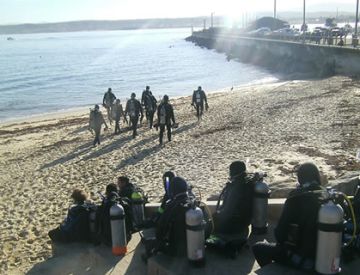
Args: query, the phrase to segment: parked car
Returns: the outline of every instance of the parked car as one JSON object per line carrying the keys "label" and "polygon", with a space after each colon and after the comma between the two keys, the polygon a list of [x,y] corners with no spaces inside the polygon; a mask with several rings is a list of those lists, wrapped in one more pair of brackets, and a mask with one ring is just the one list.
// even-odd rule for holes
{"label": "parked car", "polygon": [[271,29],[267,27],[264,27],[257,29],[253,31],[248,32],[248,35],[260,37],[264,36],[271,33]]}

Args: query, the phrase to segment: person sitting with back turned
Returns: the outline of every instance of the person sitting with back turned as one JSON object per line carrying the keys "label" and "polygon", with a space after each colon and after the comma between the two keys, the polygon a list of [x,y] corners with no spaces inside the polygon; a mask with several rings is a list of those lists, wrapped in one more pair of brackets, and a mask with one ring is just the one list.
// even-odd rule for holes
{"label": "person sitting with back turned", "polygon": [[111,229],[110,208],[116,204],[120,204],[124,208],[125,216],[126,233],[127,241],[130,242],[132,231],[131,232],[132,224],[130,208],[127,203],[120,198],[118,194],[118,189],[115,183],[111,183],[106,186],[106,192],[105,196],[102,201],[101,205],[97,209],[96,218],[96,222],[98,230],[98,239],[103,243],[110,246],[112,244]]}
{"label": "person sitting with back turned", "polygon": [[160,217],[156,225],[156,240],[145,244],[146,250],[146,255],[143,255],[143,259],[145,260],[159,251],[172,256],[186,256],[187,251],[186,238],[186,231],[185,214],[189,207],[189,200],[187,192],[188,186],[185,180],[180,177],[174,177],[171,181],[169,187],[169,194],[170,198],[165,205],[164,211]]}
{"label": "person sitting with back turned", "polygon": [[86,202],[87,198],[87,194],[83,190],[75,189],[72,193],[71,197],[74,201],[75,205],[70,208],[68,212],[67,216],[63,222],[57,229],[51,230],[48,234],[50,238],[53,242],[61,242],[65,243],[70,242],[82,242],[90,240],[89,223],[89,211],[88,206]]}
{"label": "person sitting with back turned", "polygon": [[[241,161],[236,161],[230,164],[230,180],[222,191],[219,197],[215,213],[213,216],[215,230],[206,241],[207,246],[210,248],[214,248],[226,256],[233,258],[234,259],[246,242],[249,234],[249,227],[252,217],[252,213],[254,184],[252,179],[247,175],[245,163]],[[223,200],[222,204],[219,203]]]}
{"label": "person sitting with back turned", "polygon": [[[248,226],[251,224],[252,214],[253,194],[254,186],[253,182],[246,172],[246,166],[244,162],[240,161],[236,161],[231,164],[229,170],[230,180],[223,189],[219,198],[216,213],[214,214],[215,230],[216,233],[225,234],[238,234],[243,233],[246,237],[248,234]],[[220,204],[220,200],[224,200],[222,204]]]}
{"label": "person sitting with back turned", "polygon": [[149,218],[151,219],[146,220],[144,224],[144,228],[151,228],[155,227],[160,217],[163,213],[165,208],[166,203],[168,202],[170,198],[169,193],[169,186],[171,181],[176,175],[173,171],[168,171],[163,174],[162,179],[163,186],[164,190],[164,194],[161,200],[160,205],[156,212]]}
{"label": "person sitting with back turned", "polygon": [[175,124],[175,118],[173,108],[171,104],[169,102],[169,97],[165,94],[162,101],[159,105],[157,111],[158,121],[157,125],[160,127],[159,140],[160,145],[162,145],[163,141],[163,135],[165,130],[165,126],[167,129],[167,135],[169,143],[171,140],[171,122],[172,120],[174,126]]}
{"label": "person sitting with back turned", "polygon": [[119,195],[121,199],[126,201],[131,208],[132,216],[132,221],[133,225],[132,230],[133,232],[137,231],[144,226],[144,211],[145,205],[148,201],[147,202],[147,197],[144,192],[140,187],[135,184],[131,183],[128,177],[124,176],[120,176],[118,179]]}
{"label": "person sitting with back turned", "polygon": [[291,192],[284,205],[282,213],[274,232],[277,243],[258,242],[253,247],[253,252],[256,259],[260,266],[264,266],[273,262],[282,264],[309,271],[313,270],[315,262],[317,238],[317,228],[318,214],[321,203],[321,199],[325,196],[326,192],[321,186],[320,173],[316,166],[312,163],[304,163],[298,168],[297,175],[299,184],[298,188]]}

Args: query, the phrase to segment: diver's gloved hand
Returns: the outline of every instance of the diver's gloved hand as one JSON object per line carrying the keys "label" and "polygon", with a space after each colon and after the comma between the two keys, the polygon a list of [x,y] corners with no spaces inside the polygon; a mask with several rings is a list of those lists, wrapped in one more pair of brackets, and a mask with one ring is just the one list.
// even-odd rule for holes
{"label": "diver's gloved hand", "polygon": [[208,111],[209,107],[207,102],[205,106],[206,111]]}

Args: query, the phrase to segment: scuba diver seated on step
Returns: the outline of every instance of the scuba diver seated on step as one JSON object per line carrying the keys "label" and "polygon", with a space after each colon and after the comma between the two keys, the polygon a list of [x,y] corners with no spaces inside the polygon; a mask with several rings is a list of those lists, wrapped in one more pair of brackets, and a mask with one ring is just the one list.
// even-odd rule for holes
{"label": "scuba diver seated on step", "polygon": [[133,233],[144,227],[144,221],[145,217],[144,214],[145,208],[144,210],[145,204],[149,201],[143,190],[138,186],[130,182],[129,178],[125,176],[119,176],[118,179],[119,195],[122,199],[126,201],[131,208],[132,213],[133,225]]}
{"label": "scuba diver seated on step", "polygon": [[106,186],[106,194],[102,201],[101,205],[97,208],[96,219],[97,235],[98,241],[110,246],[112,243],[111,231],[110,214],[110,208],[115,204],[120,204],[124,208],[125,216],[126,233],[127,241],[128,242],[130,241],[132,233],[132,219],[131,208],[129,204],[125,201],[120,198],[118,194],[118,189],[116,184],[111,183]]}
{"label": "scuba diver seated on step", "polygon": [[184,179],[180,177],[174,177],[171,181],[169,187],[169,195],[170,199],[165,203],[164,211],[159,218],[158,223],[157,221],[155,231],[156,239],[145,241],[146,254],[143,255],[143,260],[146,260],[153,255],[160,251],[168,255],[175,256],[186,256],[186,231],[185,214],[189,207],[189,200],[187,192],[188,188],[188,185]]}
{"label": "scuba diver seated on step", "polygon": [[[245,162],[240,161],[236,161],[231,164],[229,170],[230,180],[222,191],[219,197],[215,213],[213,217],[215,226],[215,231],[206,242],[209,247],[214,247],[229,256],[235,257],[247,240],[249,234],[249,230],[248,228],[251,222],[252,216],[253,195],[254,185],[252,178],[247,175]],[[219,203],[223,200],[222,204]]]}
{"label": "scuba diver seated on step", "polygon": [[326,190],[322,189],[319,170],[313,163],[304,163],[298,168],[297,175],[299,186],[289,194],[289,196],[284,205],[282,213],[274,233],[275,233],[276,243],[258,242],[253,247],[253,253],[259,265],[264,266],[273,262],[295,267],[299,269],[310,271],[314,269],[316,251],[318,223],[318,214],[322,199],[326,194]]}
{"label": "scuba diver seated on step", "polygon": [[70,208],[68,212],[67,216],[61,225],[55,229],[51,230],[48,234],[53,242],[60,242],[64,243],[71,242],[82,242],[90,240],[89,223],[89,210],[90,204],[86,203],[87,195],[84,191],[79,189],[75,189],[72,193],[71,197],[74,201],[75,205]]}

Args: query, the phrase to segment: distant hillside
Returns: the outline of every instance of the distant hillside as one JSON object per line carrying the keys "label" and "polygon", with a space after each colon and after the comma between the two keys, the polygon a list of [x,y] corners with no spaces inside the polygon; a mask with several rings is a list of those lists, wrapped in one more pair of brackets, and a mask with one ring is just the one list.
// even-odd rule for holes
{"label": "distant hillside", "polygon": [[[86,21],[79,21],[55,23],[31,24],[7,25],[0,25],[0,34],[15,34],[34,33],[57,32],[91,31],[104,30],[120,30],[139,29],[162,28],[178,28],[195,26],[194,27],[203,27],[203,21],[205,17],[197,17],[195,18],[186,18],[164,19],[147,19],[129,20],[97,21],[92,20]],[[224,20],[220,17],[214,17],[214,23],[218,25]],[[207,17],[207,24],[210,24],[210,19]]]}

